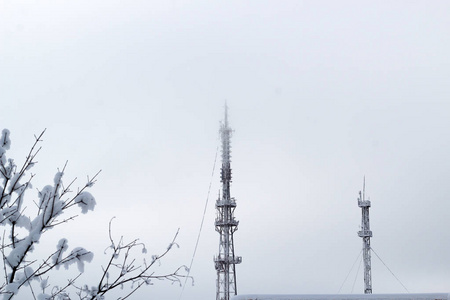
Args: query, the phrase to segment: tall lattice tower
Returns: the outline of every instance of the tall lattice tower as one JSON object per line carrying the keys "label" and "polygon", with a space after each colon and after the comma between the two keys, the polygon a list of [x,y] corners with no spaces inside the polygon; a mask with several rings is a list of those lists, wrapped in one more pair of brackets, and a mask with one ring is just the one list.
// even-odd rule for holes
{"label": "tall lattice tower", "polygon": [[230,155],[231,151],[230,142],[232,131],[228,124],[228,109],[225,105],[225,117],[224,121],[221,125],[220,131],[222,144],[222,167],[221,172],[222,192],[222,196],[217,199],[216,204],[216,211],[215,230],[220,233],[219,254],[214,258],[215,268],[217,272],[216,293],[216,300],[229,300],[231,296],[237,295],[236,274],[235,265],[241,263],[242,259],[234,254],[234,242],[233,235],[237,228],[239,222],[234,218],[234,211],[236,207],[236,200],[230,196],[231,173],[230,160]]}
{"label": "tall lattice tower", "polygon": [[372,236],[372,231],[370,230],[369,213],[369,209],[372,203],[368,200],[365,200],[365,181],[364,179],[363,188],[363,192],[359,191],[358,205],[362,210],[361,231],[358,232],[358,236],[362,238],[363,242],[363,251],[364,273],[364,294],[372,294],[372,287],[371,264],[371,252],[370,239]]}

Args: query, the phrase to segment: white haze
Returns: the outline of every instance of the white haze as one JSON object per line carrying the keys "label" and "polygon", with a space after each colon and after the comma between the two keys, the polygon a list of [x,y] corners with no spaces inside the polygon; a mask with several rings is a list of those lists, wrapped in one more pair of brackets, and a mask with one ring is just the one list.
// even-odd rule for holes
{"label": "white haze", "polygon": [[[77,177],[81,186],[87,176],[103,170],[92,191],[97,203],[94,213],[83,215],[39,245],[41,250],[54,249],[62,236],[68,238],[70,247],[81,246],[96,252],[92,263],[85,265],[84,283],[100,275],[104,249],[108,246],[108,222],[114,215],[113,229],[116,235],[142,239],[150,254],[164,251],[179,227],[179,249],[174,248],[158,270],[164,271],[190,262],[210,182],[225,99],[230,107],[230,124],[235,131],[232,141],[233,196],[237,198],[236,218],[241,222],[234,238],[236,253],[244,258],[237,268],[238,292],[244,294],[336,294],[363,246],[358,234],[361,213],[356,200],[366,175],[366,194],[371,200],[372,247],[411,293],[450,292],[450,84],[450,3],[446,1],[123,1],[16,1],[0,0],[0,127],[11,130],[11,153],[18,162],[24,158],[36,135],[47,127],[33,186],[41,188],[53,180],[55,172],[68,160],[66,178]],[[218,252],[218,235],[214,230],[214,202],[220,186],[217,164],[205,222],[192,273],[196,284],[186,286],[182,300],[215,299],[214,255]],[[373,293],[399,293],[406,292],[384,265],[373,255]],[[178,299],[182,288],[162,282],[141,290],[135,299]],[[351,293],[356,266],[340,292]],[[363,281],[360,270],[353,293],[363,293]],[[67,274],[63,269],[58,275],[64,278]]]}

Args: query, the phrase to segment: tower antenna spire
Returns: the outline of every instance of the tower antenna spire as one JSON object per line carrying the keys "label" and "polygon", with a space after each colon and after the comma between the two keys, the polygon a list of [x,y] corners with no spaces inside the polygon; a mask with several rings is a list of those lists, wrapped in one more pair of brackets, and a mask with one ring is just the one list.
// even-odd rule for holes
{"label": "tower antenna spire", "polygon": [[225,109],[224,125],[226,127],[228,127],[228,106],[226,100],[225,102],[224,111]]}
{"label": "tower antenna spire", "polygon": [[372,287],[371,264],[371,252],[370,239],[372,236],[372,231],[370,230],[369,209],[371,205],[370,201],[365,199],[365,177],[364,175],[363,188],[363,192],[359,191],[358,205],[362,210],[361,231],[358,232],[358,236],[362,238],[363,242],[363,250],[364,272],[364,294],[372,294]]}
{"label": "tower antenna spire", "polygon": [[230,196],[231,174],[231,147],[230,143],[232,131],[228,123],[228,107],[225,103],[225,116],[224,121],[221,125],[220,132],[222,144],[222,167],[221,171],[222,195],[217,198],[216,205],[216,211],[215,230],[220,234],[219,250],[219,254],[214,258],[215,268],[217,272],[216,291],[216,300],[229,300],[232,296],[237,295],[236,272],[235,265],[241,263],[242,258],[234,255],[234,242],[233,235],[237,228],[239,223],[234,216],[234,211],[236,207],[236,200]]}
{"label": "tower antenna spire", "polygon": [[363,178],[363,199],[365,199],[365,175]]}

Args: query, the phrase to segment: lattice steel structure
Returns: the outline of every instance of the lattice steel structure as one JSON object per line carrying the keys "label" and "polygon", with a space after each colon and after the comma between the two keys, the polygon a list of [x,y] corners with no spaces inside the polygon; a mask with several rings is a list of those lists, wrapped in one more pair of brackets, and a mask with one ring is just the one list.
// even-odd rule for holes
{"label": "lattice steel structure", "polygon": [[370,230],[369,213],[369,209],[372,203],[368,200],[365,200],[365,181],[364,179],[363,188],[363,192],[359,191],[358,205],[362,210],[361,231],[358,232],[358,236],[362,238],[363,242],[363,252],[364,274],[364,294],[372,294],[372,287],[371,264],[371,252],[370,239],[372,236],[372,231]]}
{"label": "lattice steel structure", "polygon": [[222,144],[222,167],[221,171],[222,193],[221,197],[219,192],[219,197],[216,202],[216,212],[215,229],[220,235],[219,252],[218,256],[214,257],[215,267],[217,272],[216,291],[216,300],[229,300],[232,296],[237,295],[236,274],[235,265],[241,263],[242,258],[234,255],[234,244],[233,233],[237,230],[239,222],[234,218],[234,211],[236,207],[236,200],[230,196],[231,172],[230,160],[231,156],[231,149],[230,142],[232,131],[228,124],[228,109],[225,105],[225,117],[224,121],[221,125],[220,131]]}

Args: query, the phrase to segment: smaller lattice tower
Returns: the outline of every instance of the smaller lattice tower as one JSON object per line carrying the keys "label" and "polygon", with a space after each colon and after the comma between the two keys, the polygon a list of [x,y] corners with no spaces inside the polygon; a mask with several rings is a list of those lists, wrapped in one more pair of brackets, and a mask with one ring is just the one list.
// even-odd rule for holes
{"label": "smaller lattice tower", "polygon": [[232,296],[237,295],[236,274],[235,265],[241,263],[242,259],[234,254],[234,244],[233,233],[237,230],[239,222],[234,218],[234,211],[236,207],[236,200],[230,196],[231,173],[230,158],[231,149],[230,142],[232,131],[228,123],[228,109],[225,104],[225,117],[224,121],[221,125],[220,131],[222,144],[222,167],[221,171],[222,195],[217,198],[216,205],[216,212],[215,229],[220,235],[219,252],[218,256],[214,257],[215,267],[217,272],[216,291],[216,300],[229,300]]}
{"label": "smaller lattice tower", "polygon": [[370,230],[369,213],[369,209],[372,203],[368,200],[365,200],[365,180],[364,178],[363,188],[363,192],[359,191],[358,205],[362,210],[361,231],[358,232],[358,236],[362,238],[363,242],[363,249],[364,275],[364,294],[372,294],[372,287],[371,264],[371,252],[370,239],[372,236],[372,231]]}

